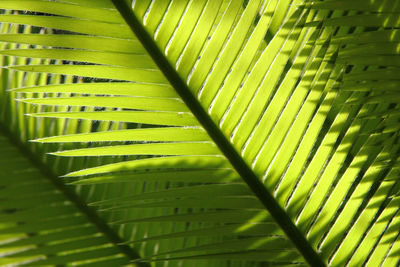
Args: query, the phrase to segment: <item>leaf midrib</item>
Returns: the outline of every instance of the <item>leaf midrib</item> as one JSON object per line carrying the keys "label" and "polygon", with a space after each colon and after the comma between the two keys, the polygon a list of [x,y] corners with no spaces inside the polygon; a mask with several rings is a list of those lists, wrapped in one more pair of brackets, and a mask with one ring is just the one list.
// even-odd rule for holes
{"label": "leaf midrib", "polygon": [[[88,207],[86,203],[72,190],[65,185],[54,172],[27,148],[0,120],[0,134],[5,136],[36,168],[40,171],[43,176],[51,182],[57,190],[61,192],[71,203],[73,203],[80,212],[85,215],[89,222],[93,224],[96,228],[128,258],[136,261],[141,259],[140,255],[128,245],[122,244],[125,241],[100,217],[99,217],[95,211]],[[150,264],[145,262],[138,262],[137,265],[143,267],[150,267]]]}
{"label": "leaf midrib", "polygon": [[308,263],[312,266],[326,266],[317,253],[308,242],[304,236],[294,224],[288,215],[278,203],[233,146],[220,129],[214,122],[199,102],[191,92],[187,85],[181,78],[177,72],[171,65],[168,60],[158,47],[156,43],[143,26],[133,12],[130,6],[123,0],[111,0],[127,24],[142,44],[167,79],[199,122],[207,132],[210,137],[215,143],[234,168],[246,183],[254,194],[260,201],[293,243]]}

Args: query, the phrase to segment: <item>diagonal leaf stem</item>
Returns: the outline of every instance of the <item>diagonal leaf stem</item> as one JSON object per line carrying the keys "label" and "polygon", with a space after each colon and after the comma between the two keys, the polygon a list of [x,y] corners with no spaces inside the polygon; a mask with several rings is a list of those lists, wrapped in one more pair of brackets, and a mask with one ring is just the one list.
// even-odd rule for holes
{"label": "diagonal leaf stem", "polygon": [[276,201],[272,195],[248,165],[208,114],[196,97],[191,92],[187,85],[182,79],[159,48],[153,39],[147,32],[125,0],[111,0],[133,32],[142,44],[159,68],[206,131],[235,169],[257,197],[300,252],[307,262],[312,266],[326,266],[317,252],[313,249],[304,236],[294,224],[288,215],[284,210]]}
{"label": "diagonal leaf stem", "polygon": [[[86,216],[90,223],[91,223],[112,243],[128,258],[131,260],[137,260],[141,258],[140,255],[129,246],[122,244],[125,240],[122,239],[93,209],[89,208],[85,202],[72,190],[65,185],[54,172],[37,157],[17,138],[7,129],[0,120],[0,134],[2,134],[8,138],[12,144],[14,144],[33,165],[38,168],[45,178],[46,178],[54,185],[56,189],[63,193],[63,195],[77,207],[79,211]],[[136,266],[145,267],[150,267],[150,264],[145,262],[138,262]]]}

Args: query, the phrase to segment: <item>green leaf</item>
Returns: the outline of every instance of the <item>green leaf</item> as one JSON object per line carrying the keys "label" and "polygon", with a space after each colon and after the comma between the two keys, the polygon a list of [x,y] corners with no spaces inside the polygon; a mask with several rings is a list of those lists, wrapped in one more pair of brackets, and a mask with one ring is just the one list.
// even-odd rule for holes
{"label": "green leaf", "polygon": [[108,131],[103,132],[89,133],[70,135],[56,136],[37,139],[32,141],[44,143],[67,142],[99,142],[122,141],[167,141],[172,142],[195,141],[208,141],[209,139],[205,132],[201,128],[179,127],[165,127],[161,128],[135,129],[128,130]]}
{"label": "green leaf", "polygon": [[53,155],[64,156],[101,156],[130,155],[216,155],[220,154],[213,143],[209,142],[192,142],[188,143],[184,142],[180,142],[178,143],[163,143],[141,144],[114,146],[101,147],[82,149],[61,151],[52,153]]}
{"label": "green leaf", "polygon": [[188,111],[185,105],[181,101],[176,99],[160,98],[136,97],[113,97],[112,100],[107,97],[84,97],[64,98],[45,98],[23,99],[19,100],[25,103],[41,105],[52,105],[61,106],[65,105],[76,106],[109,107],[115,107],[129,109],[148,110],[167,111],[186,112]]}
{"label": "green leaf", "polygon": [[163,125],[178,126],[198,126],[198,124],[194,117],[190,113],[184,112],[164,112],[142,111],[104,111],[102,112],[68,112],[63,113],[61,112],[53,113],[49,112],[43,113],[26,114],[35,117],[67,118],[74,119],[101,120],[128,122],[142,123]]}
{"label": "green leaf", "polygon": [[[8,170],[3,161],[0,165],[0,172],[12,177],[11,181],[1,178],[4,183],[0,189],[2,201],[0,216],[1,227],[0,232],[0,250],[3,255],[0,264],[22,265],[27,263],[31,265],[41,265],[53,262],[61,264],[92,262],[99,260],[96,254],[88,253],[84,256],[86,248],[96,249],[120,242],[119,237],[108,226],[102,225],[102,219],[93,213],[88,213],[84,205],[75,194],[62,184],[56,181],[57,177],[50,171],[42,166],[42,172],[38,172],[36,176],[27,176],[27,171],[33,168],[40,169],[40,165],[19,150],[18,145],[7,139],[7,133],[2,129],[0,137],[1,151],[13,152],[12,157],[7,159],[9,163],[17,162],[21,168]],[[131,259],[136,259],[138,254],[126,247],[121,250],[113,246],[113,252],[119,254],[115,258],[122,262],[127,263]],[[119,253],[128,249],[130,257]],[[73,254],[82,256],[64,257],[65,254]],[[99,236],[98,233],[102,226],[103,235]],[[26,167],[20,164],[26,162]],[[89,219],[86,214],[91,214]]]}
{"label": "green leaf", "polygon": [[[0,146],[0,198],[7,201],[0,205],[0,253],[7,256],[0,264],[111,266],[128,264],[128,260],[139,258],[134,263],[140,264],[147,259],[152,266],[304,266],[397,266],[399,248],[398,211],[400,151],[399,136],[399,15],[400,1],[347,1],[341,0],[307,1],[293,0],[249,1],[109,0],[89,1],[5,0],[0,3],[0,48],[2,67],[0,74],[0,123],[34,163],[33,167],[8,146]],[[42,175],[51,177],[52,184],[39,179]],[[56,180],[53,172],[64,177]],[[116,243],[131,244],[119,247]]]}

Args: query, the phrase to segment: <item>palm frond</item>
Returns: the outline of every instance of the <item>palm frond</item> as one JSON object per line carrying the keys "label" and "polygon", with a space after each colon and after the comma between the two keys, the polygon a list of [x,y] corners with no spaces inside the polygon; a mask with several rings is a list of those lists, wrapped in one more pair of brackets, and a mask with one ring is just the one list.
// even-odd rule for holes
{"label": "palm frond", "polygon": [[50,170],[29,158],[29,154],[19,152],[18,145],[11,142],[7,132],[2,129],[0,140],[1,146],[0,172],[1,176],[1,196],[2,200],[0,218],[1,225],[0,234],[0,248],[1,254],[0,265],[5,266],[11,266],[26,265],[33,266],[73,264],[105,266],[110,265],[126,265],[131,260],[140,257],[127,246],[116,245],[122,242],[119,236],[93,212],[89,210],[71,190],[57,180]]}
{"label": "palm frond", "polygon": [[[6,60],[16,58],[3,73],[20,77],[5,86],[20,101],[7,103],[11,108],[3,116],[22,132],[21,139],[36,139],[35,146],[45,142],[52,155],[64,156],[55,162],[71,162],[64,181],[77,185],[77,193],[99,210],[106,221],[119,227],[121,236],[147,259],[155,262],[208,259],[218,266],[231,264],[313,265],[348,266],[396,264],[398,252],[399,137],[398,49],[398,11],[400,1],[371,1],[363,4],[359,1],[247,1],[134,1],[81,1],[3,0],[0,7],[15,13],[0,15],[0,22],[31,25],[38,33],[25,32],[30,26],[4,30],[0,37],[7,47],[0,51]],[[24,81],[23,75],[46,77],[39,80]],[[30,16],[14,10],[30,11]],[[102,156],[98,163],[93,156]],[[46,129],[46,123],[55,127]]]}

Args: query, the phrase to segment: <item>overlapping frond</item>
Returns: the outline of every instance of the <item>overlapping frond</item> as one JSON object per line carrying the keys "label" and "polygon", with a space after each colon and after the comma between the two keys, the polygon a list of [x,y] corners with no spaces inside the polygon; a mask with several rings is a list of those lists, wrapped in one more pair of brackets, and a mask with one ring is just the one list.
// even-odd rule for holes
{"label": "overlapping frond", "polygon": [[[324,1],[224,1],[134,1],[132,11],[125,1],[82,1],[2,0],[0,8],[43,13],[0,15],[0,21],[54,29],[52,33],[24,34],[7,33],[0,35],[0,41],[28,45],[2,50],[3,56],[32,59],[28,64],[9,64],[8,70],[18,75],[19,71],[67,76],[59,81],[13,87],[12,93],[20,95],[18,105],[33,104],[25,113],[36,119],[61,118],[64,122],[54,133],[37,135],[40,143],[89,143],[88,147],[60,147],[52,154],[67,157],[122,156],[126,161],[114,162],[101,161],[99,165],[76,163],[74,171],[65,175],[66,181],[79,186],[80,194],[101,210],[108,221],[120,227],[121,234],[135,249],[140,242],[143,257],[156,261],[189,259],[233,260],[239,264],[269,263],[276,265],[305,264],[341,266],[380,265],[393,266],[397,261],[399,241],[398,220],[399,150],[398,35],[399,1]],[[120,186],[129,185],[120,195],[116,192],[93,196],[87,192],[110,185]],[[87,131],[80,131],[76,118],[86,122]],[[99,120],[112,123],[97,126]],[[227,261],[213,261],[219,267]],[[112,126],[121,123],[123,127]]]}
{"label": "overlapping frond", "polygon": [[[331,39],[330,43],[336,47],[335,63],[345,65],[347,70],[342,77],[339,89],[352,94],[343,102],[344,108],[348,107],[355,110],[349,130],[354,129],[354,137],[344,142],[349,133],[345,135],[335,154],[344,153],[342,162],[338,161],[342,169],[331,183],[335,186],[321,209],[320,213],[308,230],[308,235],[311,240],[318,240],[318,247],[322,252],[322,256],[329,260],[330,264],[339,266],[345,264],[356,266],[362,264],[392,266],[398,261],[389,248],[383,253],[386,235],[399,235],[398,229],[393,231],[398,215],[398,206],[396,206],[399,191],[398,178],[398,159],[399,155],[398,130],[395,125],[399,125],[399,118],[396,113],[399,102],[399,92],[393,89],[393,82],[397,80],[399,70],[396,61],[398,54],[395,36],[397,24],[391,20],[399,17],[398,10],[399,1],[371,1],[367,4],[359,5],[342,1],[329,1],[321,3],[311,3],[310,7],[318,9],[351,10],[348,16],[322,21],[326,27],[337,26],[354,28],[363,30],[349,34],[341,34]],[[321,229],[325,229],[330,228],[325,234],[321,234]],[[316,188],[314,195],[321,194]],[[319,189],[327,184],[325,180]],[[331,160],[328,164],[336,164]],[[394,248],[396,243],[392,238]]]}
{"label": "overlapping frond", "polygon": [[[104,120],[147,124],[146,128],[101,132],[97,132],[97,138],[91,134],[68,135],[58,137],[36,140],[42,142],[64,142],[63,138],[70,138],[70,142],[97,141],[132,141],[136,143],[56,152],[56,154],[67,156],[116,155],[159,155],[164,157],[138,159],[75,172],[67,176],[91,175],[73,182],[80,185],[140,181],[155,181],[159,184],[153,189],[177,187],[169,183],[181,182],[181,186],[177,190],[183,191],[183,195],[170,189],[166,194],[145,195],[135,201],[134,196],[100,202],[102,209],[111,210],[113,215],[121,211],[131,210],[130,215],[122,220],[114,222],[125,225],[142,222],[145,232],[151,231],[150,225],[160,221],[189,223],[190,228],[201,228],[182,236],[186,238],[204,236],[199,242],[207,242],[199,248],[172,249],[168,257],[194,256],[218,259],[231,259],[233,251],[241,261],[245,260],[293,264],[299,261],[299,256],[290,243],[261,207],[259,202],[243,184],[236,173],[177,95],[166,82],[153,65],[132,65],[130,56],[151,60],[140,49],[122,52],[127,55],[125,67],[120,65],[117,58],[110,56],[114,53],[122,55],[119,51],[96,52],[99,48],[95,41],[87,39],[81,35],[69,35],[69,42],[54,44],[43,38],[30,34],[26,38],[33,40],[35,44],[46,47],[36,50],[39,58],[90,62],[90,65],[53,64],[14,66],[8,69],[86,76],[116,80],[132,81],[136,83],[109,83],[111,87],[104,83],[92,83],[92,95],[97,97],[87,96],[88,90],[82,87],[83,91],[79,91],[79,84],[51,84],[55,93],[74,94],[72,98],[57,95],[40,98],[20,99],[24,103],[59,106],[64,105],[72,106],[74,100],[77,106],[110,108],[106,111],[93,111],[87,110],[75,112],[50,112],[29,114],[37,118],[43,117],[76,118],[94,120]],[[41,19],[37,25],[50,27],[58,23],[57,30],[74,30],[65,23],[72,18],[61,19],[55,16]],[[173,207],[172,213],[150,212],[148,217],[140,210],[147,209],[155,210],[160,207]],[[33,56],[27,49],[25,54],[20,50],[7,50],[4,55],[13,56]],[[237,234],[216,233],[215,229],[227,226],[237,229]],[[31,87],[32,91],[27,88],[16,89],[13,93],[39,93],[40,88]],[[138,41],[132,36],[128,39],[120,39],[122,47]],[[238,30],[240,39],[234,39],[236,52],[242,47],[237,42],[247,36]],[[252,6],[252,17],[257,14],[259,4]],[[251,27],[253,18],[240,27],[245,28]],[[217,196],[218,205],[210,197],[210,192]],[[235,2],[236,9],[242,8],[241,3]],[[200,31],[204,42],[208,35]],[[208,11],[217,14],[214,6]],[[109,35],[103,32],[108,37],[121,37],[114,34]],[[43,92],[48,93],[47,87],[42,86]],[[175,228],[185,231],[187,226]],[[207,18],[203,23],[213,24]],[[271,242],[277,244],[272,251]],[[5,38],[13,38],[13,35],[4,35]],[[226,246],[233,241],[237,245]],[[92,56],[92,60],[88,60],[89,52]],[[200,185],[211,182],[210,186]],[[122,218],[117,214],[112,218]],[[119,39],[113,39],[116,45]],[[271,255],[278,256],[271,260]],[[121,25],[115,24],[118,30]],[[56,45],[55,49],[49,46]]]}
{"label": "overlapping frond", "polygon": [[[39,168],[10,141],[6,133],[2,130],[0,140],[1,147],[0,170],[1,179],[0,184],[1,205],[0,220],[0,266],[9,266],[27,265],[32,266],[78,264],[82,266],[118,266],[128,264],[130,260],[139,257],[125,246],[122,250],[115,245],[122,241],[114,232],[105,225],[101,225],[101,220],[94,224],[93,220],[100,219],[90,211],[92,218],[88,218],[84,204],[78,202],[74,193],[55,181],[49,180],[49,175],[43,174],[43,169]],[[105,235],[101,230],[106,231]]]}

